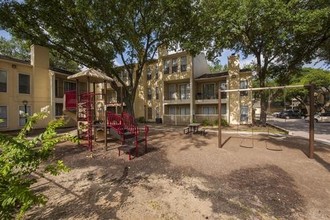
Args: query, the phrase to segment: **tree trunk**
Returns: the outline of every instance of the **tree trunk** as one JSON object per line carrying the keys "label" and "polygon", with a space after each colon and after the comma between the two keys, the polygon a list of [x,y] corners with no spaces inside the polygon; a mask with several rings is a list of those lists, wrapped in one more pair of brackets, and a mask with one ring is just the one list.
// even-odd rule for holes
{"label": "tree trunk", "polygon": [[[261,108],[260,117],[260,121],[262,126],[266,126],[266,120],[267,114],[266,116],[267,105],[267,101],[268,101],[266,92],[265,90],[261,90],[260,103],[260,110]],[[259,79],[259,87],[264,88],[265,86],[266,72],[265,67],[266,69],[265,65],[263,69],[261,66],[261,59],[260,55],[257,56],[257,68]]]}
{"label": "tree trunk", "polygon": [[133,96],[131,95],[127,95],[129,96],[125,96],[124,95],[123,100],[126,105],[126,112],[127,112],[133,116],[135,117],[134,112],[134,98],[132,98]]}

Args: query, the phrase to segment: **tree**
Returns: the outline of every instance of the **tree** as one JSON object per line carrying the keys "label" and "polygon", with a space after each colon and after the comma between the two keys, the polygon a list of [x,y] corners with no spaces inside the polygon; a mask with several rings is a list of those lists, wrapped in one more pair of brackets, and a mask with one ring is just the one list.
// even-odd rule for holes
{"label": "tree", "polygon": [[[308,61],[314,58],[318,48],[326,42],[330,36],[330,20],[329,5],[326,0],[320,0],[318,5],[308,3],[311,1],[281,1],[259,0],[228,0],[220,1],[204,0],[199,14],[198,24],[198,29],[192,29],[193,42],[198,41],[194,45],[186,42],[185,46],[195,51],[199,50],[201,46],[204,46],[210,55],[217,55],[225,48],[231,49],[242,52],[244,56],[253,55],[256,59],[256,66],[257,78],[259,82],[259,87],[266,87],[267,78],[270,76],[269,66],[273,65],[281,65],[285,67],[285,72],[291,74],[297,67],[301,67],[304,61]],[[265,124],[266,120],[267,98],[266,93],[261,93],[261,112],[260,119]]]}
{"label": "tree", "polygon": [[[0,37],[0,54],[9,56],[15,58],[25,60],[29,60],[30,58],[30,47],[31,43],[29,41],[25,40],[21,40],[17,38],[13,37],[8,40],[4,39],[6,38]],[[61,55],[61,54],[54,50],[50,50],[50,66],[66,70],[73,72],[77,72],[81,70],[80,69],[78,63],[71,60],[67,59]]]}
{"label": "tree", "polygon": [[326,65],[330,66],[330,39],[325,43],[323,44],[325,45],[322,45],[319,51],[318,58],[321,58],[319,59],[325,61]]}
{"label": "tree", "polygon": [[209,66],[211,73],[222,72],[222,71],[226,71],[228,70],[228,66],[226,65],[227,64],[223,65],[219,62],[214,62],[211,64],[209,64]]}
{"label": "tree", "polygon": [[[33,43],[46,46],[57,51],[66,57],[72,59],[85,66],[99,69],[117,80],[123,88],[123,93],[127,94],[124,98],[128,111],[133,112],[133,106],[138,84],[143,73],[143,69],[148,60],[154,58],[158,48],[165,45],[170,45],[181,33],[186,31],[190,26],[188,22],[194,6],[191,0],[159,0],[151,1],[139,0],[133,1],[129,0],[115,1],[80,1],[76,0],[58,1],[36,0],[27,0],[23,3],[13,0],[0,3],[0,22],[7,31],[20,38],[29,40]],[[123,81],[119,70],[115,68],[114,61],[118,57],[128,73],[129,79],[128,85]],[[111,85],[120,95],[120,89],[114,81]]]}
{"label": "tree", "polygon": [[[330,72],[319,69],[308,68],[304,68],[299,75],[295,77],[292,81],[292,84],[305,85],[310,84],[314,84],[315,86],[315,93],[321,95],[325,97],[328,94],[330,94]],[[292,89],[288,90],[287,99],[296,98],[309,112],[309,105],[310,105],[308,97],[308,90],[299,88],[301,89]],[[314,100],[316,101],[316,106],[318,110],[325,109],[325,104],[327,103],[319,103],[318,100]]]}
{"label": "tree", "polygon": [[15,58],[24,60],[28,60],[30,58],[30,54],[29,47],[26,41],[20,41],[14,38],[9,39],[11,40],[7,40],[3,37],[0,37],[0,54],[8,56]]}
{"label": "tree", "polygon": [[65,124],[64,119],[55,120],[49,123],[45,131],[38,136],[31,139],[26,138],[26,133],[32,129],[34,124],[39,120],[44,119],[49,114],[46,112],[39,112],[41,113],[36,113],[29,117],[26,124],[16,137],[11,136],[0,133],[0,218],[5,219],[22,218],[26,211],[33,206],[46,203],[46,197],[43,195],[35,192],[30,188],[32,184],[36,182],[35,173],[37,171],[45,173],[49,173],[56,175],[63,171],[68,171],[68,169],[61,160],[54,163],[48,163],[43,171],[39,171],[40,165],[48,160],[53,154],[56,144],[62,141],[70,140],[76,142],[76,139],[68,135],[60,136],[57,135],[55,129]]}

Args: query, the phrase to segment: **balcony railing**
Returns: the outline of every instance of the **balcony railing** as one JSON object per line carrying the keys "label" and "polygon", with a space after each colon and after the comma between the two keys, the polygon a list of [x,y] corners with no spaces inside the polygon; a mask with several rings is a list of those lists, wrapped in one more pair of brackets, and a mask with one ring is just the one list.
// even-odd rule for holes
{"label": "balcony railing", "polygon": [[190,117],[191,119],[190,115],[163,115],[163,122],[164,124],[177,125],[186,125],[190,123]]}
{"label": "balcony railing", "polygon": [[190,98],[188,99],[181,99],[171,98],[165,97],[164,102],[164,104],[189,104],[191,100]]}
{"label": "balcony railing", "polygon": [[[201,123],[206,120],[208,120],[210,122],[214,122],[218,120],[218,114],[195,114],[194,120],[197,122]],[[222,114],[221,118],[227,120],[227,114]]]}
{"label": "balcony railing", "polygon": [[[199,93],[197,93],[195,97],[195,100],[196,104],[203,104],[218,103],[218,94],[210,95]],[[222,96],[222,103],[226,103],[227,101],[226,95],[222,95],[221,98]]]}

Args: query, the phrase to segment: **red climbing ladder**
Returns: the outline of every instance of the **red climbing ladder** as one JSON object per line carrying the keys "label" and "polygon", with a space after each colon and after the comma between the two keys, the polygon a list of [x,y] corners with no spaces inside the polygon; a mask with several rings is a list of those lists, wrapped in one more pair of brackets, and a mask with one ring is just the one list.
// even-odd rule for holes
{"label": "red climbing ladder", "polygon": [[80,137],[87,140],[88,141],[88,145],[87,146],[90,151],[92,151],[93,145],[92,147],[93,135],[93,122],[94,114],[93,116],[94,102],[94,93],[90,92],[88,93],[84,93],[80,95],[78,103],[77,115],[78,129],[82,131],[81,134],[79,131],[79,137]]}

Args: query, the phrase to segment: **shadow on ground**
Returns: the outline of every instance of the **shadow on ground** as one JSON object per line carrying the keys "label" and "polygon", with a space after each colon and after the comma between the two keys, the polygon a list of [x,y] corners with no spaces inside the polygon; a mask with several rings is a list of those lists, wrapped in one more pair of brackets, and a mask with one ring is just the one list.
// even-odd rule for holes
{"label": "shadow on ground", "polygon": [[[228,174],[220,176],[209,176],[199,172],[191,167],[174,166],[166,157],[166,148],[171,147],[171,140],[179,138],[187,142],[187,146],[179,147],[180,151],[189,151],[191,147],[199,148],[205,145],[208,138],[214,138],[214,134],[209,134],[202,138],[195,136],[183,135],[177,132],[155,131],[150,133],[148,152],[132,160],[128,162],[127,155],[117,156],[117,150],[104,151],[101,143],[93,153],[84,150],[75,145],[64,143],[56,149],[54,160],[60,159],[72,169],[70,173],[57,177],[42,177],[34,188],[38,192],[44,192],[49,198],[48,204],[44,207],[34,209],[27,214],[27,219],[118,219],[117,212],[121,209],[125,209],[128,199],[133,196],[130,189],[140,186],[146,186],[151,175],[156,175],[171,180],[172,184],[180,185],[184,184],[183,178],[188,176],[194,178],[202,178],[207,180],[208,190],[194,186],[190,186],[185,189],[192,193],[198,198],[211,201],[213,213],[222,213],[242,219],[261,218],[266,216],[278,219],[299,219],[306,205],[302,197],[297,191],[293,179],[282,169],[274,165],[251,167],[232,171]],[[329,169],[329,164],[323,160],[323,165]],[[284,147],[293,147],[289,141]],[[316,159],[322,164],[322,158],[318,158],[316,152]],[[278,144],[273,140],[268,140],[274,144]],[[153,190],[152,186],[147,190]],[[160,194],[166,191],[159,191]]]}

